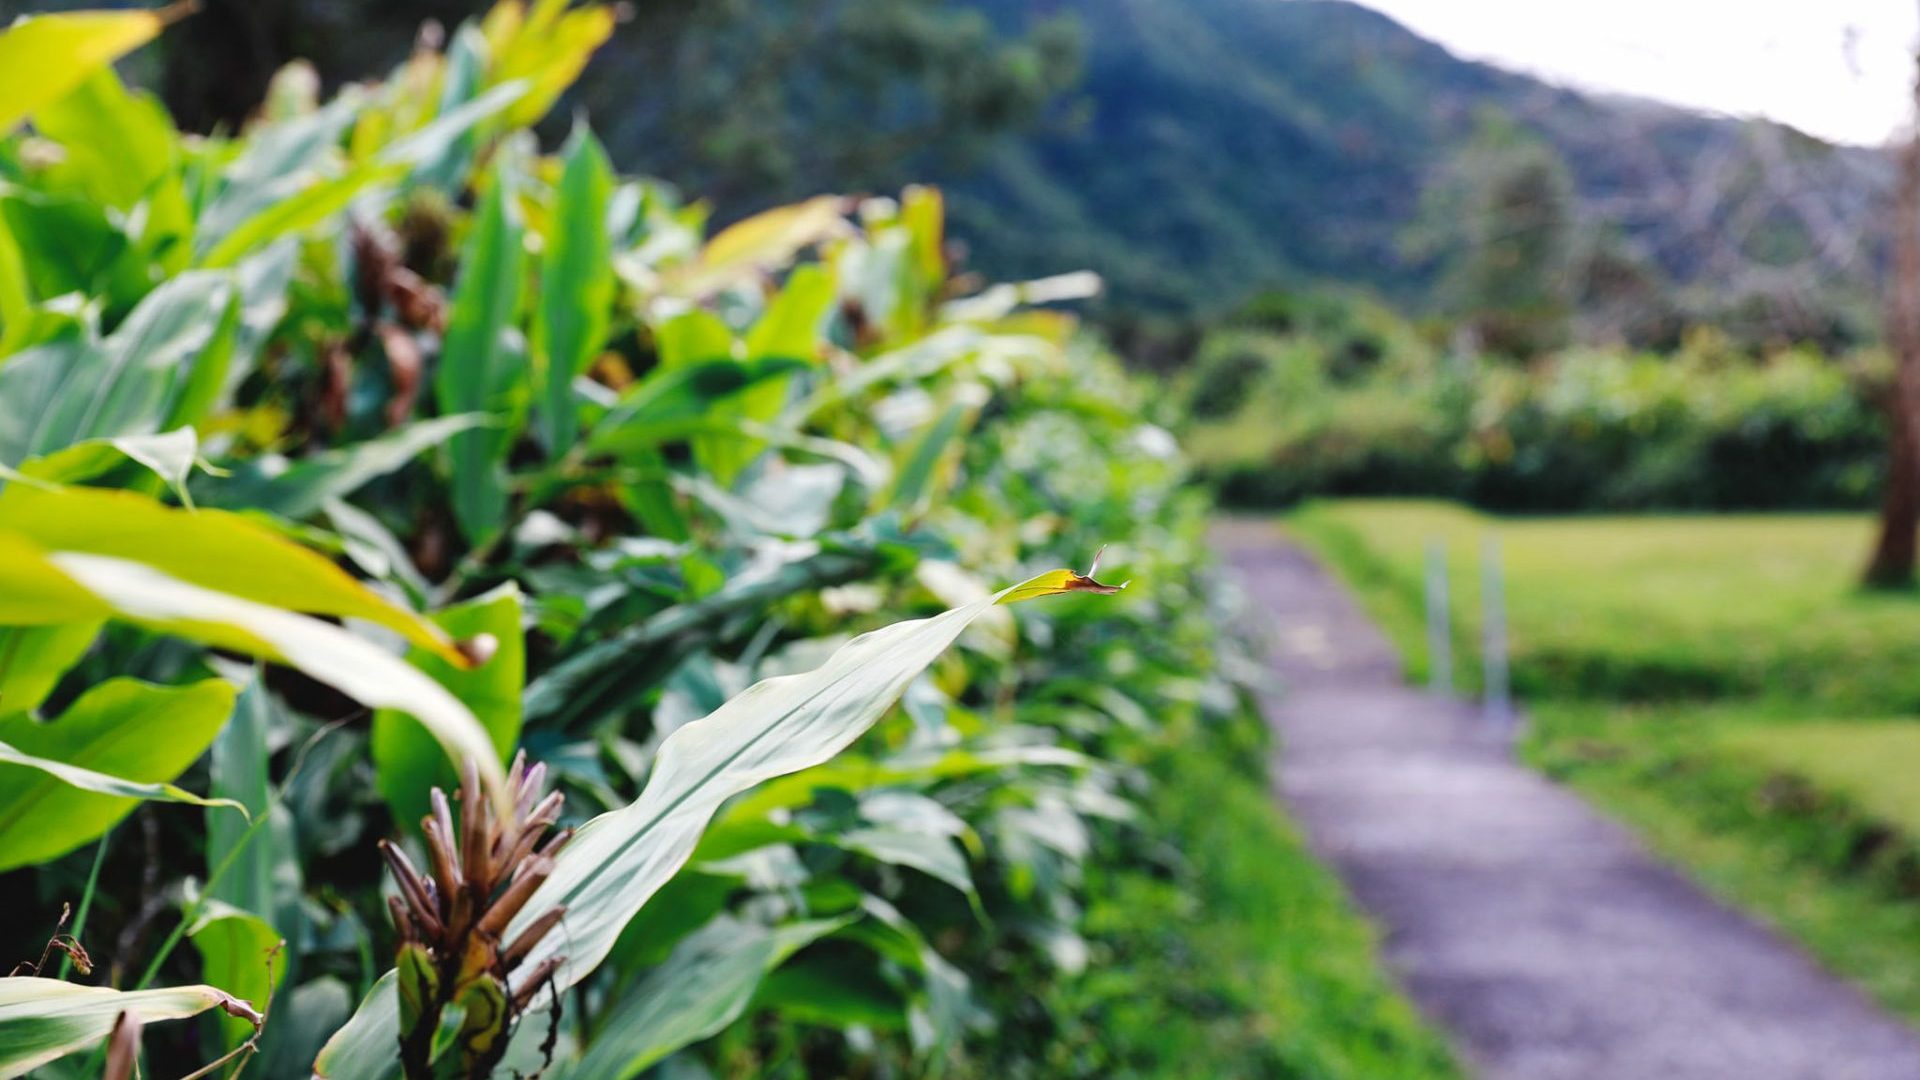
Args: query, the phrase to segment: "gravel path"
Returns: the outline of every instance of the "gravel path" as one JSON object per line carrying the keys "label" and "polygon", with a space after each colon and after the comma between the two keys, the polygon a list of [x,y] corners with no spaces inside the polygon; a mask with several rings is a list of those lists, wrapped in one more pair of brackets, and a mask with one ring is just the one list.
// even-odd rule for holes
{"label": "gravel path", "polygon": [[1772,933],[1709,898],[1573,794],[1514,762],[1470,707],[1403,686],[1391,646],[1329,574],[1269,526],[1228,522],[1215,537],[1242,575],[1252,602],[1275,618],[1274,663],[1287,688],[1266,710],[1283,746],[1277,784],[1320,855],[1334,866],[1358,901],[1383,927],[1387,962],[1424,1012],[1446,1030],[1474,1072],[1502,1080],[1920,1080],[1920,1039]]}

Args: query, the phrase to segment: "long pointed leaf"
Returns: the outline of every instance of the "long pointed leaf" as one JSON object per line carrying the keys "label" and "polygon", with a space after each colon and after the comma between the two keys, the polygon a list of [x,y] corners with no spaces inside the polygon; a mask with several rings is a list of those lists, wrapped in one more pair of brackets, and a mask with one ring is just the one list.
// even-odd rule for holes
{"label": "long pointed leaf", "polygon": [[[764,781],[829,761],[872,726],[927,666],[972,623],[999,604],[1072,591],[1113,591],[1071,571],[1059,569],[934,617],[899,623],[856,637],[814,671],[760,681],[706,717],[679,728],[661,745],[649,784],[633,804],[590,820],[557,858],[553,873],[509,927],[505,941],[520,935],[532,919],[558,906],[567,909],[563,924],[531,952],[521,970],[531,970],[550,957],[563,957],[553,980],[563,990],[591,973],[612,949],[625,925],[688,860],[708,823],[724,801]],[[398,1008],[392,980],[384,978],[323,1053],[315,1074],[327,1080],[378,1080],[398,1074],[390,1050],[398,1036]]]}
{"label": "long pointed leaf", "polygon": [[130,1013],[144,1024],[188,1018],[216,1008],[257,1027],[261,1018],[250,1005],[219,989],[201,985],[127,992],[39,977],[0,977],[0,1080],[25,1075],[37,1067],[101,1041],[109,1035],[122,1013]]}

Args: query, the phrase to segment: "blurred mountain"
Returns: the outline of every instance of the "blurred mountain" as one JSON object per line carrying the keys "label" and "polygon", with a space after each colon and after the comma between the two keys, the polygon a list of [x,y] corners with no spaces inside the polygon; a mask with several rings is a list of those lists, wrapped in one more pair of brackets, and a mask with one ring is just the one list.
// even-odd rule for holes
{"label": "blurred mountain", "polygon": [[[1452,54],[1384,16],[1343,0],[651,0],[638,6],[590,68],[578,95],[623,168],[662,176],[712,200],[721,221],[820,191],[886,191],[919,179],[943,184],[973,266],[998,279],[1092,267],[1109,278],[1112,311],[1190,313],[1226,307],[1259,290],[1336,283],[1366,287],[1402,305],[1463,316],[1476,308],[1462,281],[1526,306],[1519,326],[1533,339],[1541,317],[1658,326],[1753,317],[1797,337],[1833,338],[1845,309],[1870,326],[1878,226],[1891,164],[1880,151],[1833,147],[1778,125],[1716,117],[1633,99],[1579,93]],[[241,124],[278,64],[310,56],[328,83],[383,74],[404,57],[423,19],[450,25],[484,7],[478,0],[201,0],[201,13],[170,31],[137,69],[191,128]],[[1516,194],[1529,185],[1554,205],[1521,207],[1526,243],[1501,245]],[[20,10],[72,6],[84,0],[15,0]],[[563,138],[571,109],[560,109],[545,134]],[[1553,279],[1531,295],[1515,287],[1530,274]]]}
{"label": "blurred mountain", "polygon": [[1878,151],[1834,147],[1778,125],[1711,116],[1633,99],[1584,94],[1457,56],[1369,8],[1326,0],[972,0],[1009,31],[1038,12],[1077,15],[1083,24],[1083,83],[1041,126],[1002,143],[981,168],[944,178],[976,262],[995,276],[1033,275],[1084,265],[1104,272],[1121,303],[1177,309],[1226,303],[1262,286],[1334,281],[1365,284],[1401,301],[1424,301],[1443,274],[1442,259],[1407,253],[1432,187],[1458,161],[1490,114],[1501,114],[1564,157],[1586,243],[1658,277],[1712,292],[1721,304],[1805,305],[1813,292],[1862,287],[1874,260],[1871,233],[1891,167]]}

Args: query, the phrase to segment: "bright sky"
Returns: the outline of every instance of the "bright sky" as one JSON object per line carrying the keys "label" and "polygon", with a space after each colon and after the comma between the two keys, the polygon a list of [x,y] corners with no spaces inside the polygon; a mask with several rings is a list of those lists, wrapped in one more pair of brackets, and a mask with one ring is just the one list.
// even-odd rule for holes
{"label": "bright sky", "polygon": [[1907,112],[1913,69],[1911,51],[1920,27],[1920,0],[1359,0],[1462,55],[1526,71],[1569,86],[1627,93],[1697,108],[1744,116],[1762,115],[1834,141],[1880,143],[1902,126]]}

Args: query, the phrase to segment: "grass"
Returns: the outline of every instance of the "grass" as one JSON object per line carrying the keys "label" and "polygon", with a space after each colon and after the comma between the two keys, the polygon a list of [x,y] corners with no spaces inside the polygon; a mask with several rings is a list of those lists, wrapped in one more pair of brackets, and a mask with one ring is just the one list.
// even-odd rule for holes
{"label": "grass", "polygon": [[[1123,857],[1089,860],[1091,975],[1066,982],[1035,1016],[1045,1016],[1049,1030],[1038,1034],[1048,1078],[1099,1077],[1105,1080],[1180,1080],[1203,1077],[1268,1077],[1304,1080],[1453,1080],[1463,1076],[1442,1039],[1427,1027],[1381,969],[1374,930],[1353,908],[1337,879],[1315,859],[1270,797],[1260,721],[1242,716],[1236,752],[1208,736],[1190,739],[1153,766],[1159,780],[1152,820]],[[978,1063],[978,1076],[1008,1077],[990,1057]]]}
{"label": "grass", "polygon": [[1504,570],[1515,688],[1532,696],[1647,701],[1744,697],[1802,700],[1841,712],[1920,712],[1920,597],[1859,591],[1853,582],[1870,544],[1872,523],[1854,514],[1602,517],[1495,519],[1446,503],[1380,500],[1311,504],[1288,519],[1289,528],[1348,580],[1398,644],[1416,675],[1426,671],[1422,579],[1427,544],[1446,544],[1455,615],[1455,655],[1469,661],[1460,681],[1472,686],[1479,628],[1480,556],[1485,540],[1497,540]]}
{"label": "grass", "polygon": [[1308,505],[1288,520],[1289,531],[1346,580],[1400,648],[1414,677],[1425,676],[1423,564],[1429,541],[1446,542],[1455,603],[1454,652],[1466,659],[1457,681],[1476,683],[1480,544],[1496,536],[1506,580],[1514,682],[1534,723],[1523,751],[1531,761],[1637,829],[1654,849],[1687,869],[1710,890],[1772,923],[1898,1014],[1920,1023],[1920,784],[1920,725],[1908,716],[1920,708],[1920,598],[1862,592],[1853,583],[1871,537],[1871,522],[1859,515],[1675,516],[1494,519],[1442,502],[1357,501]]}

